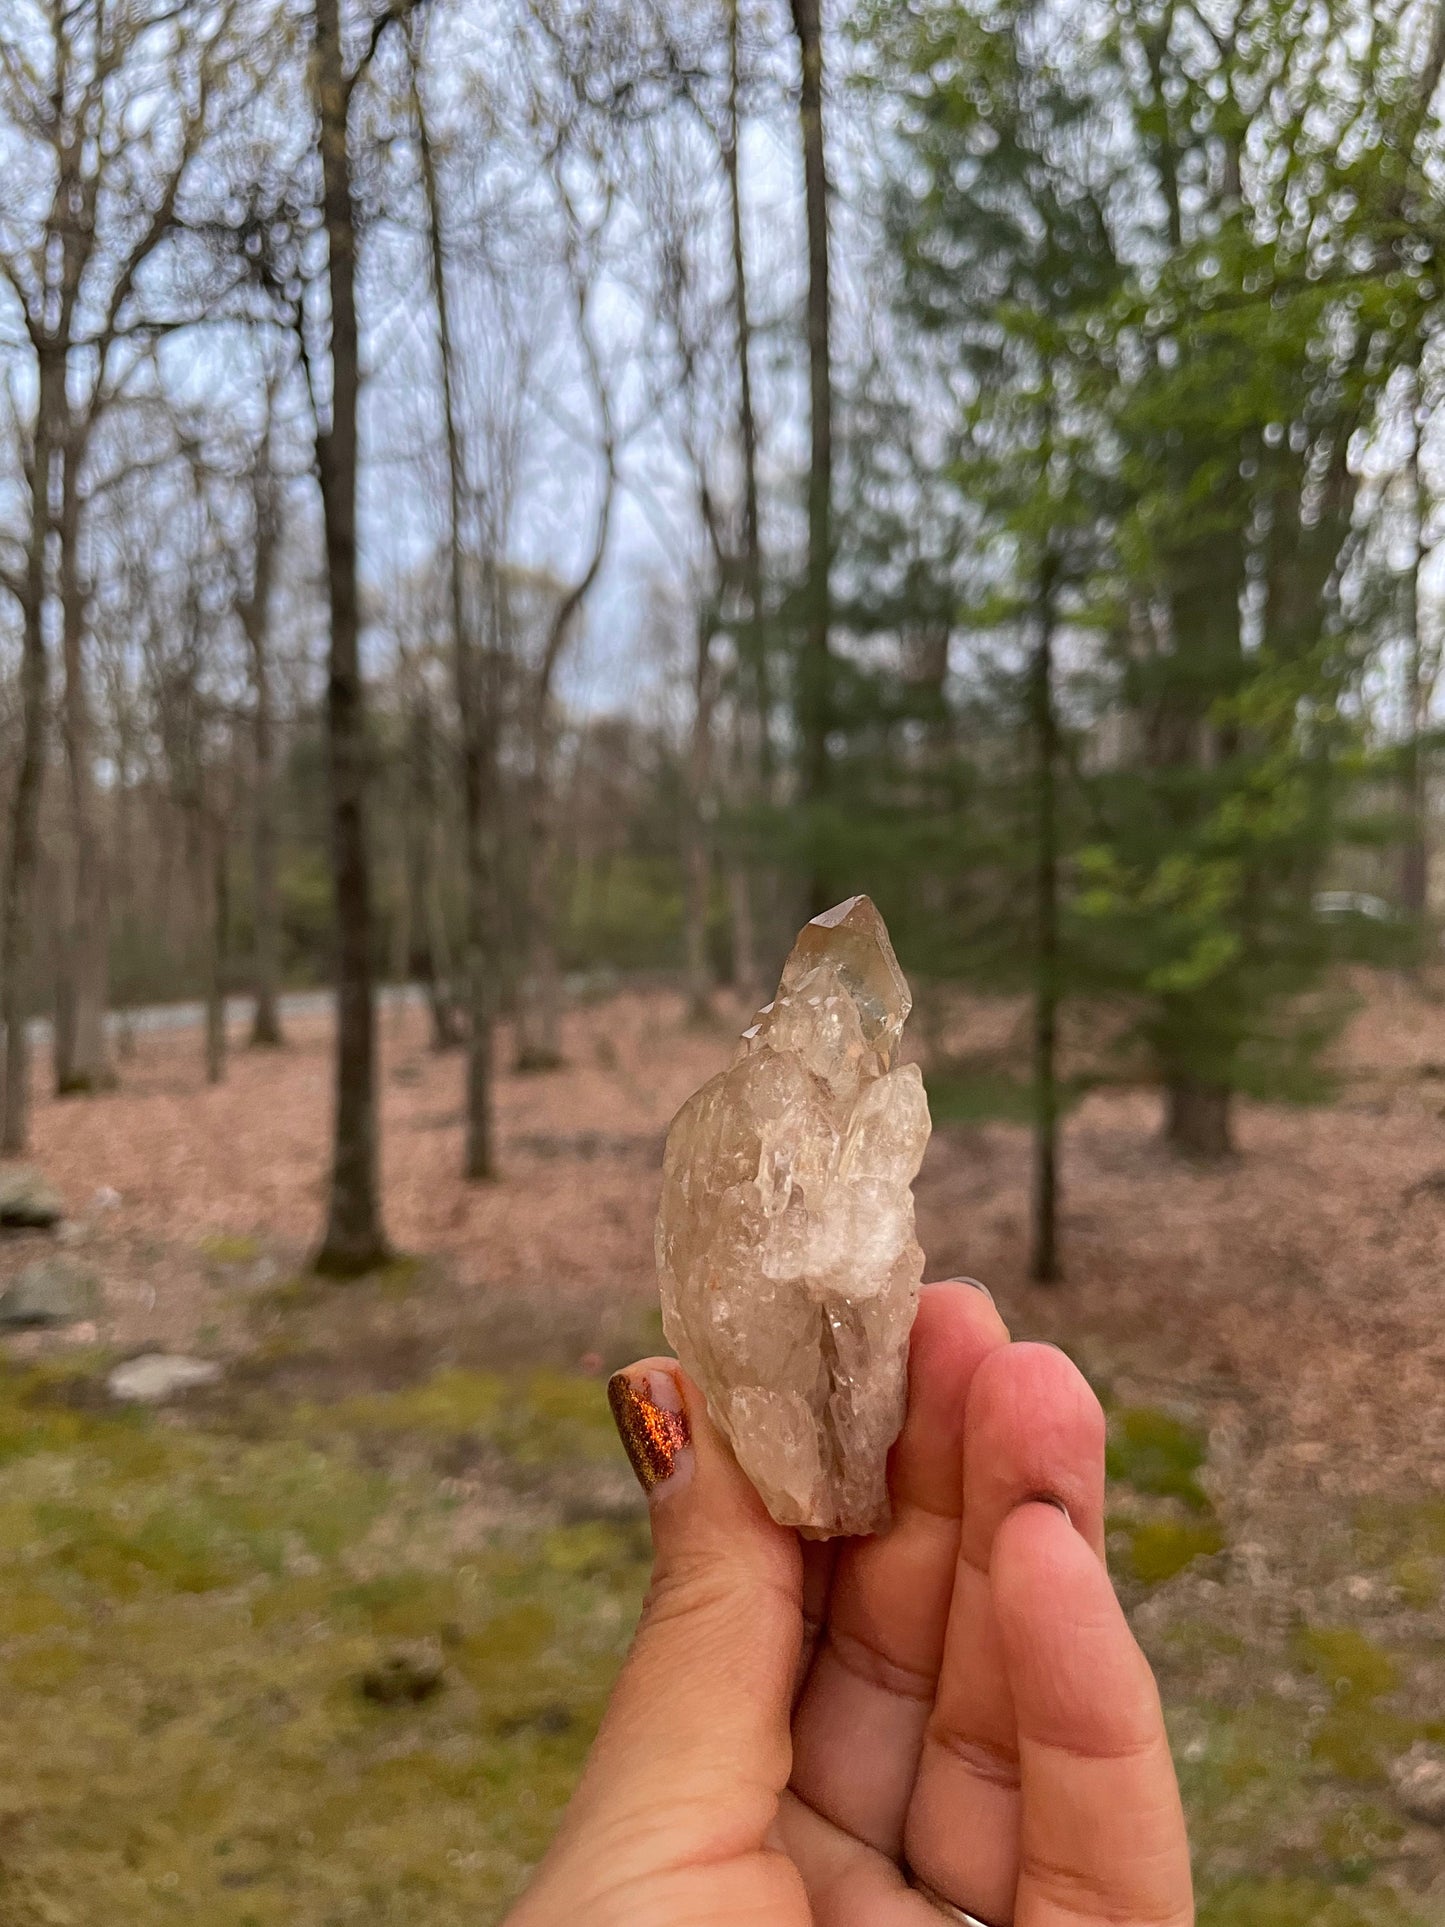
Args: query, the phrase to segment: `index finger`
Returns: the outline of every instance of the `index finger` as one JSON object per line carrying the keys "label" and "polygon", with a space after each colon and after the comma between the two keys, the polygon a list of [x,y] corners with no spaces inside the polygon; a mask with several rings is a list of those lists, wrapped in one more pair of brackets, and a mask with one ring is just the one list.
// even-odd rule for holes
{"label": "index finger", "polygon": [[1157,1689],[1097,1555],[1053,1505],[1032,1503],[1017,1507],[996,1533],[990,1568],[992,1597],[1017,1721],[1022,1807],[1015,1927],[1079,1927],[1088,1921],[1128,1927],[1188,1927],[1194,1918],[1187,1837]]}
{"label": "index finger", "polygon": [[794,1722],[793,1787],[812,1808],[841,1829],[890,1857],[896,1857],[942,1655],[958,1545],[962,1496],[962,1440],[968,1388],[975,1372],[990,1352],[1007,1344],[1007,1332],[988,1294],[964,1281],[947,1281],[922,1290],[910,1351],[908,1412],[888,1468],[894,1519],[888,1531],[877,1537],[847,1542],[840,1551],[823,1635]]}

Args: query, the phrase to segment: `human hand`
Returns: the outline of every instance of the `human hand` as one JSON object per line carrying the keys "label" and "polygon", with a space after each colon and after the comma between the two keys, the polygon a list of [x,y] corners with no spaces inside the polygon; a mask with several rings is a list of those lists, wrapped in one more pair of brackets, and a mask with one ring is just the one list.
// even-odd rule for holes
{"label": "human hand", "polygon": [[1154,1681],[1115,1598],[1103,1564],[1104,1416],[1080,1373],[1053,1347],[1012,1343],[986,1293],[957,1281],[924,1288],[912,1340],[908,1416],[889,1463],[893,1526],[877,1538],[809,1545],[772,1521],[708,1417],[702,1397],[672,1360],[647,1359],[614,1379],[614,1409],[649,1495],[656,1567],[636,1637],[560,1833],[506,1927],[936,1927],[941,1917],[1004,1927],[1189,1927],[1194,1915],[1184,1822]]}

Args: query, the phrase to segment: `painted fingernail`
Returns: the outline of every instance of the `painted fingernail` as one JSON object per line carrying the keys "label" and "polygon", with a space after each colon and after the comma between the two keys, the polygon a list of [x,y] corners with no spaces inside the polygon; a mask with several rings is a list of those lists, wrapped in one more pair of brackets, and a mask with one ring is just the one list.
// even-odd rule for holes
{"label": "painted fingernail", "polygon": [[946,1282],[961,1284],[972,1288],[983,1294],[991,1304],[995,1303],[992,1294],[986,1286],[980,1281],[971,1277],[960,1277],[948,1279]]}
{"label": "painted fingernail", "polygon": [[643,1490],[650,1495],[680,1469],[680,1462],[690,1462],[690,1432],[677,1383],[669,1373],[654,1368],[629,1374],[625,1371],[616,1373],[608,1383],[608,1401],[623,1445]]}
{"label": "painted fingernail", "polygon": [[1026,1504],[1031,1503],[1044,1504],[1052,1507],[1062,1514],[1066,1521],[1072,1526],[1072,1520],[1068,1508],[1060,1498],[1053,1494],[1042,1492],[1027,1495],[1021,1503]]}

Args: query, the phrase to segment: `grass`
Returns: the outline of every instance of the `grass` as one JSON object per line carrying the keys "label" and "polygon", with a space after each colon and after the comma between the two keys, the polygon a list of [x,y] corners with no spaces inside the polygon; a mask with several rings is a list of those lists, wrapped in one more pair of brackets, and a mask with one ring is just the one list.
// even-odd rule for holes
{"label": "grass", "polygon": [[[585,1753],[634,1620],[648,1570],[645,1518],[626,1500],[602,1382],[556,1369],[448,1370],[394,1392],[286,1406],[262,1393],[179,1417],[111,1408],[83,1365],[0,1372],[0,1677],[7,1717],[0,1729],[0,1918],[7,1927],[134,1927],[203,1921],[225,1927],[494,1927],[550,1836]],[[1401,1826],[1382,1781],[1389,1756],[1429,1729],[1411,1715],[1407,1659],[1347,1625],[1300,1626],[1263,1668],[1225,1610],[1219,1619],[1180,1619],[1156,1639],[1200,1872],[1202,1927],[1425,1927],[1384,1882]],[[1220,1539],[1202,1487],[1203,1437],[1170,1415],[1136,1407],[1112,1413],[1111,1459],[1136,1579],[1159,1586]],[[377,1704],[363,1683],[411,1656],[442,1674],[432,1696]],[[1399,1518],[1373,1542],[1383,1570],[1405,1557],[1434,1558],[1429,1522]],[[619,1497],[599,1509],[562,1502],[617,1466]],[[447,1473],[481,1454],[482,1475],[463,1485]],[[1281,1665],[1300,1686],[1293,1697],[1272,1688]],[[1211,1699],[1199,1685],[1223,1667],[1229,1679]]]}
{"label": "grass", "polygon": [[260,1239],[248,1234],[218,1231],[207,1235],[200,1240],[199,1248],[201,1255],[215,1265],[225,1267],[238,1266],[255,1263],[264,1255]]}
{"label": "grass", "polygon": [[1192,1512],[1211,1513],[1211,1502],[1197,1479],[1207,1457],[1207,1440],[1203,1432],[1167,1412],[1150,1406],[1117,1410],[1111,1417],[1106,1457],[1108,1477],[1131,1485],[1136,1491],[1153,1496],[1175,1498]]}
{"label": "grass", "polygon": [[1224,1544],[1223,1534],[1212,1521],[1179,1521],[1171,1519],[1154,1519],[1131,1524],[1127,1529],[1128,1559],[1133,1576],[1143,1585],[1152,1587],[1166,1582],[1197,1558],[1219,1552]]}
{"label": "grass", "polygon": [[[316,1410],[296,1415],[273,1437],[244,1439],[61,1401],[54,1384],[15,1371],[0,1375],[0,1433],[9,1449],[0,1513],[0,1670],[7,1710],[0,1746],[9,1848],[0,1911],[8,1927],[53,1922],[215,1922],[220,1927],[327,1927],[338,1921],[471,1926],[497,1918],[554,1826],[592,1732],[636,1610],[647,1567],[640,1520],[594,1520],[542,1530],[472,1532],[430,1472],[377,1464],[376,1441],[420,1430],[493,1425],[522,1450],[571,1452],[593,1435],[598,1385],[539,1377],[502,1388],[452,1374],[392,1400],[352,1401],[328,1428]],[[396,1648],[418,1643],[441,1655],[443,1690],[420,1705],[376,1706],[361,1691],[363,1675]]]}

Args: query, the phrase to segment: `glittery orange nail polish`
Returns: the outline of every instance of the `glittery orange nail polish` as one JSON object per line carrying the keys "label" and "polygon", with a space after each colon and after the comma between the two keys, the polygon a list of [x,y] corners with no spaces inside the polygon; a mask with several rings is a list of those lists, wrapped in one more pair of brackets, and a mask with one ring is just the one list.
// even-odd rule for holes
{"label": "glittery orange nail polish", "polygon": [[620,1371],[608,1382],[608,1400],[626,1453],[645,1492],[650,1493],[673,1474],[680,1454],[690,1446],[690,1432],[675,1381],[666,1372],[655,1371],[638,1374],[635,1379]]}

